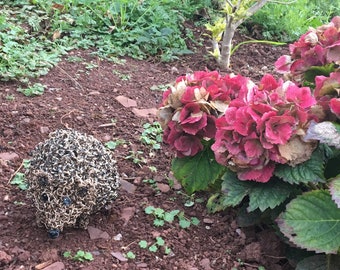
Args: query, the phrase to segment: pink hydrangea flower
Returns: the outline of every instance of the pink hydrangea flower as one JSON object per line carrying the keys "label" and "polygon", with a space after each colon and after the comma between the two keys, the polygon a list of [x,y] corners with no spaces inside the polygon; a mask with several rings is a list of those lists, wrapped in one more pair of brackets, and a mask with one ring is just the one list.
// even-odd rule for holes
{"label": "pink hydrangea flower", "polygon": [[163,99],[162,104],[158,112],[159,119],[164,129],[164,135],[163,139],[165,143],[169,144],[172,149],[176,150],[178,157],[189,156],[193,156],[203,149],[202,140],[207,140],[215,138],[216,128],[215,120],[225,113],[229,103],[236,98],[245,98],[248,90],[255,85],[247,78],[237,75],[230,74],[222,76],[216,71],[209,72],[207,71],[198,71],[191,74],[178,77],[174,86],[170,87],[163,95]]}
{"label": "pink hydrangea flower", "polygon": [[267,182],[272,177],[276,163],[286,163],[287,161],[284,157],[280,155],[279,146],[287,144],[292,137],[297,134],[300,129],[304,128],[309,120],[308,113],[310,107],[316,103],[309,88],[305,87],[299,87],[291,82],[276,81],[271,75],[265,75],[262,79],[258,87],[251,89],[252,94],[246,99],[236,99],[231,102],[225,114],[216,121],[217,130],[215,138],[215,142],[212,146],[217,162],[224,165],[237,172],[239,180],[252,180],[260,182]]}
{"label": "pink hydrangea flower", "polygon": [[281,73],[289,74],[290,78],[301,85],[304,79],[304,73],[314,66],[322,66],[333,63],[336,64],[340,64],[340,60],[339,56],[340,52],[340,16],[337,16],[332,19],[330,23],[321,26],[315,29],[311,27],[308,32],[304,34],[295,42],[289,45],[290,55],[286,55],[282,56],[275,62],[275,66],[278,72]]}

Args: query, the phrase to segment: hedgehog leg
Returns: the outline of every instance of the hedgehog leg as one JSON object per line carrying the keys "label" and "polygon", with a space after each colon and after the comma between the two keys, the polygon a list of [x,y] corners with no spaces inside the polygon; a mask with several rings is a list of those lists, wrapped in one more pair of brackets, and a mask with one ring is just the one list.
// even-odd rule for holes
{"label": "hedgehog leg", "polygon": [[84,229],[87,229],[89,222],[89,216],[87,215],[82,215],[77,218],[77,222],[76,223],[77,227]]}

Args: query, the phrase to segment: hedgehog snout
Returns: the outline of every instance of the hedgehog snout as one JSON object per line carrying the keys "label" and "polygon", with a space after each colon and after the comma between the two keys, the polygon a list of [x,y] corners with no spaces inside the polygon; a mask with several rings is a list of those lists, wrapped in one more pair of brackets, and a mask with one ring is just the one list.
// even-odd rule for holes
{"label": "hedgehog snout", "polygon": [[57,229],[50,229],[48,232],[49,237],[52,239],[57,239],[55,238],[59,237],[60,231]]}

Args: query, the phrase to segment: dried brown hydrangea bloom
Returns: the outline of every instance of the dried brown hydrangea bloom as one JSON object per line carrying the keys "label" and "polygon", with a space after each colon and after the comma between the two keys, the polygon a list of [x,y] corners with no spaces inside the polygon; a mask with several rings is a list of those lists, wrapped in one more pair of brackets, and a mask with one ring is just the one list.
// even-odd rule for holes
{"label": "dried brown hydrangea bloom", "polygon": [[39,223],[44,225],[47,229],[51,238],[57,238],[64,227],[75,227],[86,228],[89,221],[89,215],[99,210],[116,198],[118,194],[119,182],[119,175],[116,168],[115,162],[100,141],[91,136],[85,135],[73,130],[58,130],[50,134],[50,139],[37,145],[33,152],[30,166],[27,173],[27,179],[29,186],[28,195],[33,201],[36,208],[36,216]]}

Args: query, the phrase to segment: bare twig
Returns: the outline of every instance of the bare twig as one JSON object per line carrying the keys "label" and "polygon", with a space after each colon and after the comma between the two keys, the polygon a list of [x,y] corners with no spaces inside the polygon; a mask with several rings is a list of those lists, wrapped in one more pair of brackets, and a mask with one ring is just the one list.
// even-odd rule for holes
{"label": "bare twig", "polygon": [[84,89],[78,81],[68,74],[65,70],[58,66],[55,67],[57,68],[65,74],[68,78],[74,82],[76,86],[78,86],[81,90],[85,90]]}
{"label": "bare twig", "polygon": [[11,175],[7,184],[9,184],[13,178],[21,169],[23,167],[24,161],[23,161],[17,170]]}

